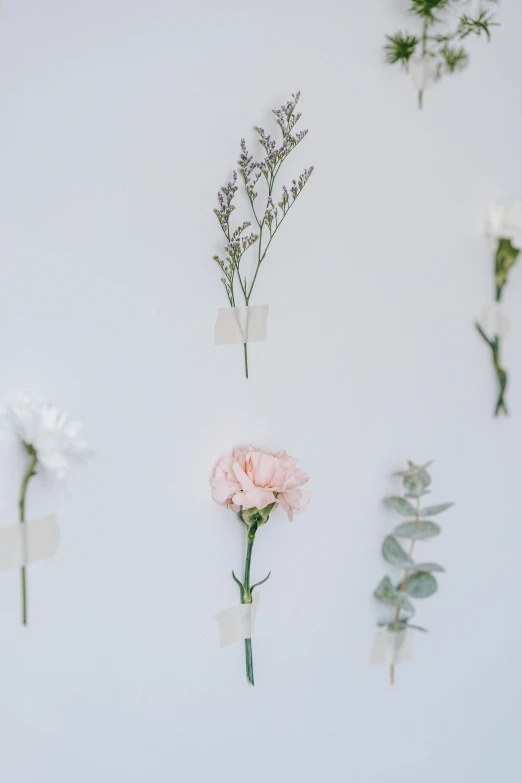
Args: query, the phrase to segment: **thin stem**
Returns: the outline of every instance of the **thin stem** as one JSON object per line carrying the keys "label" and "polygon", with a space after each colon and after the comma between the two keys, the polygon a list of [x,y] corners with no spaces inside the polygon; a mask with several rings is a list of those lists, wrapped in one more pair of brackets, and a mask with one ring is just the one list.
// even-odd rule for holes
{"label": "thin stem", "polygon": [[[494,415],[498,416],[501,411],[508,415],[508,410],[504,399],[508,381],[508,375],[501,363],[501,342],[500,338],[497,334],[491,341],[477,321],[476,326],[478,332],[491,349],[494,368],[497,376],[499,391],[496,405]],[[496,301],[501,301],[498,297]]]}
{"label": "thin stem", "polygon": [[[417,498],[416,508],[413,531],[410,547],[410,550],[408,554],[408,563],[413,563],[412,558],[416,540],[416,535],[418,530],[419,522],[420,498]],[[406,567],[403,579],[398,592],[404,592],[410,569]],[[398,632],[398,623],[400,615],[400,607],[397,606],[393,623],[394,632]],[[392,663],[390,667],[390,682],[393,686],[395,682],[395,665]]]}
{"label": "thin stem", "polygon": [[256,281],[260,266],[264,259],[271,243],[276,233],[279,228],[297,199],[297,196],[288,206],[283,216],[276,226],[270,237],[264,250],[261,255],[261,235],[260,233],[259,245],[258,262],[250,288],[248,292],[248,300],[250,299],[254,285]]}
{"label": "thin stem", "polygon": [[[243,588],[244,588],[241,602],[252,604],[252,596],[250,588],[250,573],[252,552],[257,526],[254,526],[248,530],[248,536]],[[251,685],[254,685],[254,676],[251,638],[246,638],[245,643],[246,675]]]}
{"label": "thin stem", "polygon": [[[20,516],[20,522],[25,524],[25,511],[26,497],[29,481],[36,473],[37,455],[32,446],[26,445],[26,449],[30,455],[31,459],[22,481],[19,504]],[[27,625],[27,589],[26,568],[24,564],[21,569],[22,604],[22,619],[23,625]]]}
{"label": "thin stem", "polygon": [[245,375],[248,380],[248,360],[247,343],[244,343],[244,354],[245,374]]}
{"label": "thin stem", "polygon": [[[428,38],[428,20],[424,19],[423,27],[422,40],[422,58],[424,63],[427,52]],[[421,109],[423,108],[423,89],[420,89],[418,95],[418,108]]]}
{"label": "thin stem", "polygon": [[245,648],[246,670],[247,681],[248,680],[253,687],[254,685],[254,672],[253,668],[252,647],[252,641],[250,637],[245,640]]}

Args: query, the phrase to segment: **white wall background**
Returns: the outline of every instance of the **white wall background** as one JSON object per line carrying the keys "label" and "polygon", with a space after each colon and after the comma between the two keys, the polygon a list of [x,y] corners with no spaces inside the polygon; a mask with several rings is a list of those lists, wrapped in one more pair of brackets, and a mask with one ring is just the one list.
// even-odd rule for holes
{"label": "white wall background", "polygon": [[[482,214],[489,200],[521,196],[522,4],[504,0],[492,43],[473,42],[470,69],[428,92],[423,113],[407,77],[382,62],[383,35],[407,26],[402,0],[244,1],[6,0],[0,20],[0,245],[3,273],[0,294],[2,394],[27,387],[81,417],[98,458],[75,474],[66,490],[36,479],[29,494],[29,513],[60,512],[63,544],[56,559],[29,569],[30,626],[20,627],[19,574],[0,574],[0,685],[1,778],[10,783],[91,783],[351,780],[355,783],[414,780],[519,783],[522,773],[519,745],[522,637],[520,631],[520,448],[522,436],[522,322],[517,318],[505,351],[512,418],[494,421],[495,381],[487,348],[473,331],[472,319],[492,292],[491,251],[482,235]],[[270,124],[270,111],[298,88],[308,137],[286,164],[287,180],[313,162],[317,170],[276,241],[260,276],[253,303],[270,302],[270,341],[251,348],[251,380],[243,380],[241,349],[211,345],[216,308],[226,302],[212,257],[222,242],[213,211],[217,189],[231,173],[243,134],[252,143],[254,123]],[[435,459],[433,501],[456,500],[428,554],[448,567],[437,596],[419,606],[418,618],[432,633],[416,638],[415,661],[399,669],[397,687],[389,687],[386,670],[367,664],[378,610],[371,594],[384,572],[380,543],[395,521],[380,500],[397,487],[389,475],[407,460]],[[245,542],[238,521],[210,499],[209,478],[213,464],[238,441],[291,452],[312,477],[309,512],[291,523],[279,512],[258,535],[252,569],[256,576],[273,569],[263,592],[254,650],[257,685],[246,685],[241,644],[220,652],[213,613],[238,600],[230,569],[242,569]],[[23,457],[13,440],[0,446],[2,523],[14,522]],[[522,303],[522,269],[515,269],[506,294],[506,310],[516,316]]]}

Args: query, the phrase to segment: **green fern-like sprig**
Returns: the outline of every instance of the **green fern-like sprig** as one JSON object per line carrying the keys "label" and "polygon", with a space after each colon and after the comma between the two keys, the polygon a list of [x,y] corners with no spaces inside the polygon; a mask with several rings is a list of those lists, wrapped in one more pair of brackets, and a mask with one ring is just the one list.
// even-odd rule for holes
{"label": "green fern-like sprig", "polygon": [[398,62],[405,66],[413,55],[420,40],[415,35],[403,34],[401,31],[392,36],[386,36],[389,42],[385,47],[386,61],[391,64]]}
{"label": "green fern-like sprig", "polygon": [[410,0],[408,13],[422,22],[422,30],[418,36],[407,31],[385,36],[387,41],[384,47],[386,60],[390,64],[398,63],[407,70],[414,55],[425,63],[425,76],[421,64],[414,72],[414,80],[420,83],[418,98],[419,107],[423,106],[423,92],[428,81],[437,81],[443,73],[454,73],[463,69],[469,64],[469,56],[466,50],[457,44],[470,36],[484,37],[489,41],[491,37],[491,29],[497,25],[490,7],[498,4],[498,0]]}

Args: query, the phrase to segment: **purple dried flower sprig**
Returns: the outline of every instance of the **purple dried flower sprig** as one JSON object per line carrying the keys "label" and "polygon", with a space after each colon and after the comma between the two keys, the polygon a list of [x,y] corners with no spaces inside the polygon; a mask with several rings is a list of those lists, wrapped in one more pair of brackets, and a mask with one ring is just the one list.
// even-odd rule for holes
{"label": "purple dried flower sprig", "polygon": [[[298,91],[289,101],[278,109],[272,110],[283,138],[280,146],[262,127],[254,126],[260,144],[265,152],[261,160],[256,160],[248,152],[245,139],[241,140],[238,168],[253,215],[258,233],[243,234],[252,224],[247,220],[232,231],[229,219],[236,206],[232,203],[238,189],[238,172],[234,171],[232,180],[222,187],[218,194],[219,208],[214,210],[227,241],[224,247],[226,254],[225,259],[214,256],[223,274],[221,278],[231,307],[236,307],[235,285],[238,281],[245,306],[248,306],[259,270],[274,236],[314,170],[313,166],[304,170],[288,189],[284,184],[280,198],[275,200],[273,194],[277,176],[286,158],[305,137],[309,131],[292,132],[302,114],[294,111],[301,95]],[[240,272],[240,263],[245,252],[257,242],[257,262],[251,282]],[[258,196],[257,186],[262,177],[266,185],[267,196],[264,208],[256,211],[254,203]],[[245,374],[248,379],[248,367],[247,344],[244,343]]]}

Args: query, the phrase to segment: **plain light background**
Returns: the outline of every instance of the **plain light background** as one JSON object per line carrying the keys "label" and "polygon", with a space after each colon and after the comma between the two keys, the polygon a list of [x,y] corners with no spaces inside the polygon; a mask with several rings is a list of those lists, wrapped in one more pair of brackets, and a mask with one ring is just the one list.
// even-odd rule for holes
{"label": "plain light background", "polygon": [[[522,638],[520,628],[520,444],[522,437],[522,322],[517,317],[505,349],[511,419],[494,420],[495,380],[488,350],[473,330],[473,319],[492,294],[492,249],[483,236],[482,217],[489,201],[521,197],[522,4],[504,0],[491,43],[470,40],[471,64],[466,73],[446,78],[426,95],[422,113],[408,77],[383,62],[384,35],[411,27],[402,0],[265,1],[5,0],[0,20],[0,244],[3,274],[0,295],[2,397],[26,388],[80,417],[98,457],[62,487],[37,478],[29,489],[28,514],[60,513],[63,542],[56,559],[29,568],[29,628],[21,628],[19,574],[0,574],[0,606],[2,779],[11,783],[99,783],[350,780],[356,783],[423,781],[519,783],[522,775],[520,716]],[[315,172],[269,252],[251,303],[270,303],[269,340],[250,349],[251,379],[243,379],[241,347],[212,345],[216,309],[227,303],[213,258],[223,239],[213,212],[217,190],[231,175],[243,135],[256,155],[252,125],[271,127],[271,112],[299,88],[307,138],[287,160],[281,184],[314,163]],[[457,501],[441,519],[444,533],[423,552],[446,567],[437,596],[419,605],[417,619],[431,634],[415,638],[414,662],[398,668],[396,688],[389,687],[387,670],[367,663],[379,610],[371,594],[385,571],[379,546],[396,521],[380,499],[400,488],[389,475],[409,460],[434,460],[432,502]],[[214,613],[239,600],[229,571],[244,568],[244,532],[234,516],[212,501],[208,486],[213,464],[239,442],[297,455],[311,477],[312,503],[292,524],[279,511],[257,537],[252,576],[273,575],[263,587],[254,644],[255,690],[246,684],[241,644],[220,652]],[[1,523],[13,523],[24,457],[13,438],[0,443]],[[513,269],[504,308],[515,317],[522,303],[522,269]]]}

